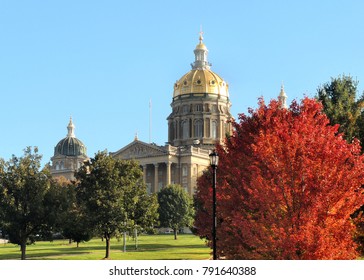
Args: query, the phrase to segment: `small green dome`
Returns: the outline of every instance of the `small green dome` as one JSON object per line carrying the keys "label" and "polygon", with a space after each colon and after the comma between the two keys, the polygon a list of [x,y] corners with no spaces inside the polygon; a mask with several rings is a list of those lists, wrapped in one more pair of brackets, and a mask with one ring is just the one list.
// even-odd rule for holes
{"label": "small green dome", "polygon": [[87,157],[87,153],[86,146],[80,140],[75,137],[74,130],[75,126],[73,125],[72,118],[71,118],[69,123],[67,127],[68,131],[67,137],[59,141],[55,148],[54,155],[77,156],[83,156]]}
{"label": "small green dome", "polygon": [[55,155],[78,156],[87,156],[87,153],[85,145],[78,139],[74,137],[67,137],[58,142],[55,148]]}

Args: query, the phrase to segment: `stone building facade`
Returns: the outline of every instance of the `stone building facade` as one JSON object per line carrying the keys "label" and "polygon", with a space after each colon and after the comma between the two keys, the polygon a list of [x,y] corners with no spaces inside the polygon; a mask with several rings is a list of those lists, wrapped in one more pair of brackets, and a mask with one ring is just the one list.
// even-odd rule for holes
{"label": "stone building facade", "polygon": [[[211,70],[211,65],[208,61],[208,50],[203,41],[202,32],[199,38],[199,42],[194,49],[195,61],[191,64],[192,69],[174,83],[170,114],[167,118],[168,126],[168,143],[163,146],[144,142],[135,137],[134,141],[115,152],[109,153],[114,157],[120,159],[132,159],[138,161],[143,171],[144,180],[150,193],[155,193],[170,184],[179,184],[191,195],[195,192],[197,179],[209,165],[209,156],[216,143],[222,143],[227,135],[232,133],[230,108],[229,89],[227,82]],[[85,145],[75,137],[74,131],[75,127],[71,118],[67,127],[68,131],[67,136],[58,142],[54,150],[54,155],[51,159],[51,172],[54,177],[64,177],[70,180],[74,180],[74,173],[88,158]],[[282,85],[278,98],[282,108],[287,108],[286,102],[287,96]]]}
{"label": "stone building facade", "polygon": [[136,138],[130,144],[111,154],[114,158],[125,159],[134,159],[138,161],[143,169],[144,179],[149,192],[157,192],[162,188],[170,184],[180,184],[188,193],[193,194],[196,187],[196,180],[209,165],[209,155],[217,142],[222,142],[227,134],[231,134],[231,126],[228,122],[231,118],[230,110],[231,104],[229,99],[228,84],[217,74],[210,69],[212,65],[207,61],[208,50],[203,41],[202,33],[194,51],[195,61],[191,64],[192,69],[175,82],[174,86],[171,107],[173,112],[167,117],[168,125],[168,143],[164,146],[160,146],[143,142]]}

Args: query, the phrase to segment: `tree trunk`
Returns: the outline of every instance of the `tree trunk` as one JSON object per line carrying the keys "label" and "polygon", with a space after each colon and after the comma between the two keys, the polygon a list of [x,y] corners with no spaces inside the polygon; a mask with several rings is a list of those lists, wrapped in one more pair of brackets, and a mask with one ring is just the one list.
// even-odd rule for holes
{"label": "tree trunk", "polygon": [[21,248],[21,260],[25,260],[26,258],[26,239],[25,241],[21,241],[21,246],[20,244]]}
{"label": "tree trunk", "polygon": [[174,239],[177,240],[177,229],[176,228],[172,229],[174,230]]}
{"label": "tree trunk", "polygon": [[126,252],[126,231],[124,231],[123,234],[123,252]]}
{"label": "tree trunk", "polygon": [[135,250],[139,249],[138,248],[138,234],[136,226],[134,230],[135,240]]}
{"label": "tree trunk", "polygon": [[106,249],[105,259],[108,259],[110,255],[110,235],[106,233],[105,233]]}

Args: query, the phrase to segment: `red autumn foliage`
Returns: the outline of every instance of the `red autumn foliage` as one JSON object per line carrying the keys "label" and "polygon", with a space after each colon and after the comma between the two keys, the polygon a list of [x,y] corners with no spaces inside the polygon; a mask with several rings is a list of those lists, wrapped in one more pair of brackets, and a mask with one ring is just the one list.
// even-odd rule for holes
{"label": "red autumn foliage", "polygon": [[[355,259],[358,255],[353,238],[354,226],[349,216],[364,203],[364,196],[362,186],[364,182],[364,158],[360,153],[360,145],[358,141],[348,144],[338,132],[338,126],[331,126],[327,117],[322,111],[322,105],[313,99],[305,98],[300,104],[293,102],[289,109],[281,109],[278,102],[273,100],[267,107],[261,99],[257,110],[250,110],[250,115],[239,114],[239,123],[233,122],[234,133],[226,142],[224,146],[218,145],[217,150],[220,157],[217,173],[217,213],[218,217],[217,240],[217,250],[219,258],[236,259]],[[207,171],[199,180],[196,196],[197,214],[195,224],[199,235],[211,239],[212,202],[211,173]]]}

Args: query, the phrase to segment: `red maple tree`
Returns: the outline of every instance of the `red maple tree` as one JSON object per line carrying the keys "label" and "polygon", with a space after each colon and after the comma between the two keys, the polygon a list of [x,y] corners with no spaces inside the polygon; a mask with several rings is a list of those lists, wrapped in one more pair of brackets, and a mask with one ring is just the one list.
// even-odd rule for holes
{"label": "red maple tree", "polygon": [[[364,158],[360,152],[360,144],[356,139],[349,145],[338,132],[338,126],[331,126],[327,117],[322,111],[322,105],[313,99],[305,98],[300,104],[294,101],[288,109],[282,109],[277,101],[273,100],[267,105],[260,99],[258,109],[249,111],[249,115],[239,114],[239,122],[233,122],[234,131],[223,146],[217,145],[216,149],[220,157],[217,176],[217,213],[218,217],[217,240],[217,250],[219,258],[236,259],[355,259],[358,255],[353,237],[354,224],[349,216],[364,203],[364,196],[362,186],[364,182]],[[211,214],[212,203],[211,172],[206,172],[199,180],[196,195],[197,214],[195,224],[199,235],[211,241]]]}

